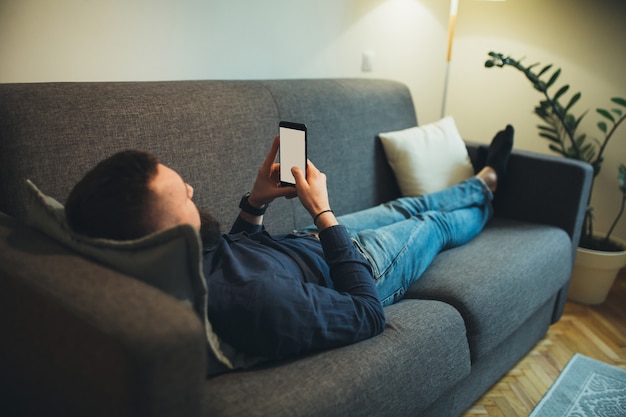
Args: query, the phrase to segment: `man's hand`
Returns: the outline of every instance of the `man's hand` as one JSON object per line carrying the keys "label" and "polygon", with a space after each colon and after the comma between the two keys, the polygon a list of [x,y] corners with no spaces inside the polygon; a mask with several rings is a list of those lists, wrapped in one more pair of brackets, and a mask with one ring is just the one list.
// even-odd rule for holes
{"label": "man's hand", "polygon": [[276,136],[269,151],[264,162],[258,171],[255,183],[248,199],[249,204],[255,207],[260,207],[271,202],[278,197],[294,198],[297,194],[296,188],[292,187],[283,187],[280,185],[279,170],[279,164],[275,162],[277,157],[279,146],[279,137]]}
{"label": "man's hand", "polygon": [[309,213],[314,219],[319,231],[331,226],[338,224],[337,220],[332,212],[329,201],[326,180],[326,175],[318,170],[311,161],[307,161],[307,175],[305,179],[304,174],[298,167],[292,167],[292,173],[296,181],[296,186],[297,194],[302,204]]}

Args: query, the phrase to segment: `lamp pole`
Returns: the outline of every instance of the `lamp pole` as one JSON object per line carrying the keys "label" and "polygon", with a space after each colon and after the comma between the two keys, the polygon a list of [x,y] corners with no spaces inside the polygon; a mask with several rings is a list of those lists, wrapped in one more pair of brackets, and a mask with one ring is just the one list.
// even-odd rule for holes
{"label": "lamp pole", "polygon": [[441,115],[442,119],[445,116],[446,104],[447,99],[448,85],[450,66],[451,60],[452,48],[454,36],[454,32],[458,10],[458,0],[451,0],[450,3],[449,24],[448,33],[448,39],[446,59],[446,68],[444,86]]}
{"label": "lamp pole", "polygon": [[[446,59],[446,68],[444,88],[442,104],[441,117],[443,118],[445,115],[447,98],[449,74],[451,62],[452,47],[453,43],[455,27],[457,18],[458,10],[458,0],[450,0],[449,26],[448,31],[448,41]],[[477,0],[480,1],[499,2],[503,2],[507,0]]]}

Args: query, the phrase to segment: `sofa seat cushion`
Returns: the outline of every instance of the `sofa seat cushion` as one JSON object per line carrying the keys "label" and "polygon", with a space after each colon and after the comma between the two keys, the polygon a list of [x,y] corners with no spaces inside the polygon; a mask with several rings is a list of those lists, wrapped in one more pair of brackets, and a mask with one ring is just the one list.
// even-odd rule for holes
{"label": "sofa seat cushion", "polygon": [[466,322],[467,333],[473,363],[489,352],[503,341],[541,306],[565,285],[571,273],[571,242],[564,231],[554,227],[494,218],[480,235],[466,245],[443,252],[437,256],[427,271],[407,292],[406,297],[411,298],[441,300],[457,308]]}
{"label": "sofa seat cushion", "polygon": [[[435,399],[466,377],[470,371],[470,358],[463,319],[456,309],[444,303],[428,300],[404,300],[386,308],[387,326],[383,334],[356,344],[311,355],[298,360],[263,365],[255,368],[216,376],[207,381],[207,415],[242,416],[354,416],[389,415],[398,416],[416,416]],[[254,398],[254,401],[241,401],[246,398]]]}

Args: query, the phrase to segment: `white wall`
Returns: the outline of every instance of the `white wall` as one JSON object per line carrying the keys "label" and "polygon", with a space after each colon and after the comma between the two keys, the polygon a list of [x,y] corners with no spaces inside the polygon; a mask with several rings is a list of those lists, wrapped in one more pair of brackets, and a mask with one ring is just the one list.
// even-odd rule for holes
{"label": "white wall", "polygon": [[[421,124],[439,119],[443,92],[449,2],[445,0],[7,0],[0,0],[0,82],[88,81],[340,77],[370,77],[394,79],[406,83],[412,92]],[[509,0],[503,3],[460,0],[446,113],[454,115],[463,137],[487,143],[496,131],[509,122],[516,126],[517,147],[547,153],[547,144],[536,135],[537,118],[531,112],[539,97],[522,75],[511,68],[487,70],[482,66],[490,50],[527,58],[526,62],[554,63],[564,68],[561,81],[571,83],[573,90],[582,90],[583,98],[576,108],[581,111],[607,105],[610,96],[626,96],[626,80],[623,74],[626,61],[626,35],[622,25],[626,8],[624,0]],[[594,197],[599,229],[608,228],[607,214],[619,209],[615,178],[617,161],[626,161],[626,125],[613,138]],[[366,50],[374,51],[374,72],[361,73],[361,53]],[[587,117],[588,132],[595,133],[595,114],[591,111]],[[626,240],[626,220],[622,222],[618,234]]]}
{"label": "white wall", "polygon": [[[438,115],[439,104],[432,105],[432,99],[440,100],[442,86],[447,25],[447,2],[439,0],[418,1],[414,0],[275,0],[268,1],[232,0],[0,0],[0,82],[207,79],[336,77],[371,77],[396,79],[408,83],[414,92],[421,118],[432,120]],[[364,50],[375,51],[374,72],[361,73],[361,55]]]}
{"label": "white wall", "polygon": [[[461,0],[450,83],[449,112],[454,115],[460,130],[466,138],[486,139],[496,120],[498,125],[512,123],[516,128],[516,140],[519,148],[549,153],[547,141],[538,137],[536,126],[541,120],[532,113],[541,98],[523,74],[510,67],[502,69],[485,69],[483,65],[489,51],[501,52],[523,60],[526,65],[538,62],[545,64],[552,63],[563,71],[554,89],[566,84],[572,85],[568,98],[576,91],[582,91],[582,98],[574,108],[578,115],[589,109],[583,123],[583,131],[593,137],[599,137],[601,133],[595,125],[601,118],[594,112],[597,107],[613,108],[610,97],[620,96],[626,98],[626,30],[624,24],[626,13],[626,2],[622,0],[509,0],[505,3],[492,3]],[[596,230],[607,231],[620,207],[621,195],[618,191],[617,168],[620,161],[626,164],[626,122],[614,136],[606,150],[602,171],[596,180],[592,202],[596,215]],[[626,239],[626,218],[622,218],[616,236]]]}

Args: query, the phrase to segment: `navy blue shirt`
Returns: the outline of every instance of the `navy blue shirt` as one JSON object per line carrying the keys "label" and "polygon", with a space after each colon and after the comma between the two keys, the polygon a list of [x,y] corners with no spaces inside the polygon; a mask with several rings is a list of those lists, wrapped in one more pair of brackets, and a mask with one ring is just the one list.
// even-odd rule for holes
{"label": "navy blue shirt", "polygon": [[364,340],[382,332],[385,324],[384,311],[378,297],[370,264],[357,249],[343,226],[333,226],[322,231],[318,239],[312,236],[291,234],[270,236],[261,225],[254,225],[238,218],[230,232],[213,246],[204,250],[204,270],[208,291],[208,316],[215,332],[228,343],[245,353],[275,359],[317,350],[333,348]]}

